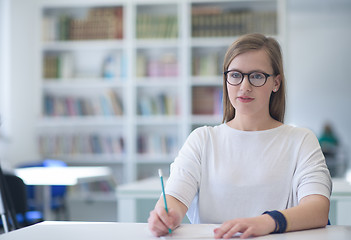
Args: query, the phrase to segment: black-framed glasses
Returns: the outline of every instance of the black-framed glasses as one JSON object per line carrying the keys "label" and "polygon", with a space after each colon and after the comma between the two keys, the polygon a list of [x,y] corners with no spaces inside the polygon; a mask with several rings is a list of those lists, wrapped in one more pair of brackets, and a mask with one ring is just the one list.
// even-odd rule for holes
{"label": "black-framed glasses", "polygon": [[242,83],[243,80],[246,74],[248,77],[249,83],[254,86],[256,87],[260,87],[264,85],[266,82],[268,77],[273,76],[272,74],[268,74],[263,72],[254,71],[249,73],[243,73],[239,71],[235,70],[229,70],[224,72],[225,77],[227,82],[231,85],[236,86]]}

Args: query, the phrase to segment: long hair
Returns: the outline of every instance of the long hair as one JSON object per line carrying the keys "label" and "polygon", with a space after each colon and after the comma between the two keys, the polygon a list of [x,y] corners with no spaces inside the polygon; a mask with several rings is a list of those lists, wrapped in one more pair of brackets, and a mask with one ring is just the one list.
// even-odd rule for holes
{"label": "long hair", "polygon": [[[285,79],[283,67],[283,63],[280,45],[275,39],[270,37],[266,37],[261,34],[246,34],[237,39],[228,49],[225,55],[223,65],[223,72],[228,70],[229,65],[235,57],[243,53],[254,50],[259,50],[263,49],[267,54],[271,62],[271,65],[273,69],[273,73],[275,76],[280,75],[281,83],[278,91],[271,94],[269,106],[269,112],[272,118],[280,122],[284,122],[286,100]],[[235,117],[235,109],[232,105],[229,99],[227,86],[226,81],[226,76],[223,74],[223,123],[227,122],[231,120]]]}

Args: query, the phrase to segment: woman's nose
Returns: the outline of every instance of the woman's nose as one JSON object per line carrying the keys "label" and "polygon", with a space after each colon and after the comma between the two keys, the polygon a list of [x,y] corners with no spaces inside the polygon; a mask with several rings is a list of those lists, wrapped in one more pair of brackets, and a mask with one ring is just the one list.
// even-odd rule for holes
{"label": "woman's nose", "polygon": [[245,75],[243,80],[240,86],[240,90],[244,92],[249,91],[253,90],[252,89],[252,87],[250,83],[247,75]]}

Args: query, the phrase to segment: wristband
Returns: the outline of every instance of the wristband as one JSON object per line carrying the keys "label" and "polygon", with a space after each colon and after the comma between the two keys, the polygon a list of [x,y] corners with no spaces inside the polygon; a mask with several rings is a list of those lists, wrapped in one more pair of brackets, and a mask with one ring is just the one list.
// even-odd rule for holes
{"label": "wristband", "polygon": [[280,212],[275,210],[273,211],[266,211],[262,214],[267,214],[273,218],[275,222],[275,228],[273,232],[271,233],[284,233],[286,230],[287,226],[287,222],[285,216]]}

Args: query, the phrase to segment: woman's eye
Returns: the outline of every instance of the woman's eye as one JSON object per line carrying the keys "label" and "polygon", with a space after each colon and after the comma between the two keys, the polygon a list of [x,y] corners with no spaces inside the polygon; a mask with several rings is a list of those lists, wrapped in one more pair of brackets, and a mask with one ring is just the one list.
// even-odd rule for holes
{"label": "woman's eye", "polygon": [[265,76],[261,73],[252,73],[250,76],[251,79],[263,79],[264,77]]}
{"label": "woman's eye", "polygon": [[237,72],[233,72],[231,75],[232,78],[241,78],[241,74]]}

